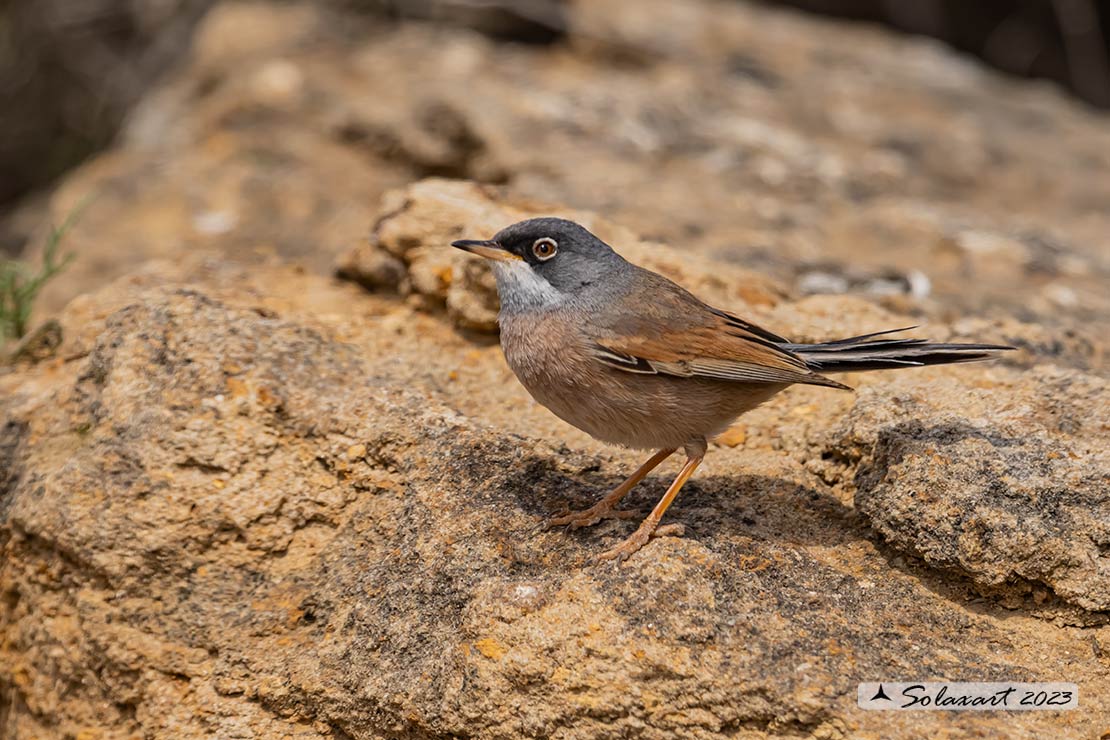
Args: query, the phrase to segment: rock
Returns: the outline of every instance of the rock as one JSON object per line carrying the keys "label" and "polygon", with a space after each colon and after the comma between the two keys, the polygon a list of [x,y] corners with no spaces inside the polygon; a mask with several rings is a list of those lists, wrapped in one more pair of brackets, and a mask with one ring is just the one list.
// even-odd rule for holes
{"label": "rock", "polygon": [[930,294],[931,282],[924,273],[916,270],[906,274],[891,272],[880,274],[868,274],[864,271],[854,270],[845,275],[819,270],[812,270],[801,275],[797,281],[797,291],[803,295],[856,293],[880,297],[903,295],[908,295],[918,298],[925,298]]}
{"label": "rock", "polygon": [[[239,65],[252,65],[260,60],[270,65],[277,51],[307,47],[324,31],[322,14],[307,5],[276,5],[258,0],[241,2],[217,4],[204,18],[192,46],[190,62],[201,72],[222,77]],[[263,66],[251,71],[256,75],[268,68]]]}
{"label": "rock", "polygon": [[196,23],[214,0],[171,1],[151,0],[101,0],[95,3],[72,3],[62,0],[5,4],[0,10],[0,107],[11,113],[0,120],[0,205],[5,208],[32,188],[48,188],[59,175],[110,144],[131,106],[184,54]]}
{"label": "rock", "polygon": [[[566,41],[549,47],[497,44],[464,28],[359,21],[313,5],[220,4],[179,71],[143,100],[116,147],[67,178],[48,204],[56,224],[91,192],[97,194],[62,246],[79,257],[44,293],[36,321],[57,320],[46,349],[0,372],[0,727],[17,737],[818,737],[1098,737],[1110,712],[1105,532],[1107,263],[1109,134],[1105,121],[1045,90],[1000,80],[930,44],[741,3],[616,1],[566,4]],[[538,213],[576,218],[634,261],[667,274],[710,301],[802,342],[919,324],[918,336],[1018,344],[1001,362],[847,376],[856,393],[793,387],[747,415],[717,445],[666,516],[687,534],[655,540],[622,567],[593,565],[592,557],[630,532],[634,521],[569,532],[539,528],[555,512],[594,501],[643,461],[639,453],[605,447],[540,408],[515,381],[490,333],[498,305],[486,266],[447,245]],[[1077,681],[1082,707],[1074,712],[889,714],[855,709],[856,683],[895,677]],[[789,288],[813,273],[842,278],[850,294],[794,296]],[[671,460],[630,495],[629,506],[650,508],[677,467]]]}
{"label": "rock", "polygon": [[12,363],[25,361],[38,362],[52,357],[62,342],[62,329],[57,320],[50,319],[32,330],[18,341],[13,343],[11,350],[0,356],[0,361]]}
{"label": "rock", "polygon": [[341,255],[336,265],[336,274],[343,279],[351,280],[372,291],[384,290],[398,291],[406,275],[406,271],[404,263],[380,249],[366,248],[361,245]]}
{"label": "rock", "polygon": [[531,217],[553,215],[578,220],[606,240],[627,259],[673,278],[706,299],[739,311],[773,306],[786,295],[784,290],[770,280],[755,273],[655,243],[643,241],[629,231],[598,218],[595,214],[504,198],[493,189],[466,182],[429,179],[389,194],[371,239],[340,256],[336,266],[336,273],[363,283],[360,265],[393,264],[399,258],[407,267],[408,275],[403,291],[420,296],[431,306],[444,306],[457,327],[487,332],[496,331],[497,295],[487,264],[448,246],[457,238],[488,238],[504,226]]}
{"label": "rock", "polygon": [[[222,3],[206,17],[181,68],[134,110],[117,148],[77,171],[53,196],[49,217],[57,224],[91,192],[98,196],[67,240],[81,258],[43,294],[39,320],[46,320],[72,298],[125,274],[139,261],[203,249],[252,263],[279,255],[321,272],[366,235],[383,193],[433,175],[496,184],[524,211],[559,203],[567,212],[593,212],[630,230],[614,243],[664,242],[682,253],[757,271],[788,287],[814,271],[847,278],[849,291],[871,291],[891,310],[943,324],[969,314],[1103,336],[1110,330],[1106,233],[1110,233],[1110,135],[1103,119],[1048,89],[1004,80],[930,43],[845,24],[830,34],[828,22],[745,3],[615,1],[565,4],[566,38],[558,45],[497,44],[466,29],[347,16],[317,4]],[[455,315],[485,326],[483,301],[460,300]],[[503,227],[495,211],[485,228]]]}
{"label": "rock", "polygon": [[952,381],[935,383],[923,394],[908,377],[898,375],[881,389],[868,388],[839,426],[822,456],[850,464],[854,469],[855,505],[880,535],[895,548],[923,558],[930,565],[957,570],[983,586],[1040,584],[1070,603],[1093,611],[1110,611],[1110,425],[1110,389],[1103,379],[1040,365],[1022,376],[984,376],[972,387]]}
{"label": "rock", "polygon": [[[387,735],[724,737],[781,735],[914,737],[952,727],[950,717],[918,716],[906,727],[853,707],[860,677],[941,676],[1033,680],[1062,665],[1084,688],[1084,711],[1069,721],[1087,735],[1110,708],[1105,664],[1082,658],[1087,638],[1035,620],[1019,628],[989,604],[970,609],[963,597],[937,593],[943,578],[896,567],[871,546],[867,528],[800,467],[802,459],[739,449],[741,468],[719,453],[675,508],[674,518],[692,529],[686,537],[659,539],[623,567],[590,565],[590,557],[625,531],[623,524],[574,533],[536,528],[567,497],[590,498],[620,478],[598,444],[574,452],[512,431],[543,428],[512,386],[497,388],[506,410],[484,401],[476,416],[451,411],[480,388],[496,355],[478,350],[455,385],[424,379],[428,366],[412,360],[435,345],[440,365],[467,345],[434,319],[411,318],[400,335],[352,325],[351,313],[382,310],[387,301],[284,268],[244,268],[201,260],[154,267],[66,310],[66,362],[25,366],[0,380],[0,594],[0,687],[18,697],[5,721],[19,735],[97,734],[203,737],[239,735],[373,738]],[[974,713],[954,720],[981,735],[1058,730],[1057,715],[1032,711],[1019,717]],[[871,416],[892,407],[875,391],[842,424],[865,437]],[[889,468],[898,444],[916,456],[919,438],[904,428],[901,436],[875,445]],[[945,468],[906,463],[906,473],[939,491]],[[887,483],[863,455],[858,476],[879,496]],[[998,373],[1020,387],[1012,370],[977,370],[952,377],[974,382]],[[1012,461],[1006,448],[976,447],[983,464]],[[1046,424],[1050,413],[1020,411],[1012,423]],[[1042,372],[1036,383],[1064,383],[1075,371]],[[1097,421],[1079,420],[1074,446]],[[658,494],[664,481],[656,479],[638,501]],[[72,343],[96,337],[83,353]],[[323,307],[346,305],[334,319]]]}
{"label": "rock", "polygon": [[564,0],[531,0],[526,3],[477,3],[472,0],[358,0],[346,5],[356,7],[360,10],[396,16],[421,19],[465,27],[498,38],[527,43],[550,43],[563,37],[568,29]]}
{"label": "rock", "polygon": [[1106,345],[1093,333],[1082,327],[1067,327],[1033,324],[1012,319],[988,320],[969,317],[953,323],[951,333],[943,337],[945,341],[977,341],[975,337],[991,336],[1001,343],[1017,347],[1023,351],[1007,354],[1002,361],[1007,364],[1018,367],[1029,368],[1039,363],[1050,363],[1094,373],[1102,372],[1106,366]]}
{"label": "rock", "polygon": [[747,439],[747,431],[745,427],[739,423],[734,425],[717,437],[715,441],[720,444],[730,447],[736,447],[743,444]]}

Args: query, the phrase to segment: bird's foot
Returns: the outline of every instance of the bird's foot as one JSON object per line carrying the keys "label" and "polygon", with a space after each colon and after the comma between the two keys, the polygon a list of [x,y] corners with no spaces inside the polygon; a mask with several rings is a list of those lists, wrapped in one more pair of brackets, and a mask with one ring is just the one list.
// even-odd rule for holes
{"label": "bird's foot", "polygon": [[661,526],[656,526],[648,520],[641,525],[635,533],[616,546],[598,555],[596,560],[601,561],[615,559],[622,562],[645,545],[650,540],[658,537],[671,536],[682,537],[685,533],[685,527],[678,523]]}
{"label": "bird's foot", "polygon": [[624,510],[615,508],[615,505],[604,500],[593,506],[583,510],[571,511],[564,515],[550,519],[545,523],[545,528],[569,525],[571,529],[576,529],[591,526],[605,519],[626,519],[638,517],[641,513],[634,510]]}

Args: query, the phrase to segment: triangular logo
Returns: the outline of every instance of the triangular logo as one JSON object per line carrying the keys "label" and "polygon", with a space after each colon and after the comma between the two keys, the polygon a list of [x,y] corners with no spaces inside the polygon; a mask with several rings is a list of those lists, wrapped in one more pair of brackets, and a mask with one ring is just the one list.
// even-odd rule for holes
{"label": "triangular logo", "polygon": [[880,684],[878,690],[875,695],[871,697],[871,700],[883,699],[884,700],[891,701],[890,697],[885,693],[884,689],[882,684]]}

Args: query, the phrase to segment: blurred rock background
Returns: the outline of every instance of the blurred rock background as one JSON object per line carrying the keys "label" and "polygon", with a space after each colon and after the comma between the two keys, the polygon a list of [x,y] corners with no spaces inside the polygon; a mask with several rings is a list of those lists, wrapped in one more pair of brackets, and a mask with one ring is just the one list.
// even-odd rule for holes
{"label": "blurred rock background", "polygon": [[1003,71],[1023,77],[1055,80],[1090,104],[1103,108],[1110,106],[1110,45],[1110,6],[1103,0],[1005,0],[988,2],[966,3],[955,0],[926,0],[908,3],[895,0],[777,0],[781,4],[835,17],[878,22],[900,31],[936,38]]}
{"label": "blurred rock background", "polygon": [[[1021,84],[927,40],[888,34],[869,24],[821,21],[794,11],[730,2],[480,3],[444,0],[424,3],[222,4],[203,12],[192,4],[160,6],[160,17],[107,5],[66,13],[47,2],[14,14],[52,29],[49,19],[66,16],[77,41],[57,40],[39,62],[14,64],[41,100],[61,103],[72,86],[102,102],[95,106],[73,105],[74,115],[93,116],[99,124],[65,123],[68,107],[53,108],[46,126],[19,115],[3,119],[25,131],[13,153],[46,177],[44,148],[86,152],[115,135],[116,149],[84,167],[50,197],[25,195],[3,220],[9,250],[34,258],[42,249],[48,223],[60,223],[82,198],[94,193],[100,205],[87,214],[95,245],[73,230],[68,245],[82,255],[37,303],[43,316],[147,257],[205,248],[247,259],[277,253],[321,272],[371,223],[383,192],[423,176],[459,177],[505,187],[516,195],[606,213],[645,235],[770,274],[801,294],[865,293],[894,310],[951,321],[963,312],[1046,324],[1069,347],[1107,329],[1108,222],[1107,133],[1100,116],[1047,82]],[[42,87],[40,70],[67,69],[68,82]],[[82,42],[98,49],[96,64],[70,57]],[[110,38],[131,39],[109,54]],[[319,187],[316,182],[343,182],[343,189]],[[96,92],[112,79],[117,93]],[[161,73],[162,83],[140,94]]]}
{"label": "blurred rock background", "polygon": [[[49,245],[50,227],[79,212],[61,247],[75,258],[36,301],[31,333],[0,361],[0,738],[327,737],[1102,737],[1110,728],[1110,406],[1105,349],[1110,324],[1110,124],[1099,103],[1094,4],[924,3],[839,4],[838,12],[940,36],[1032,81],[995,71],[937,41],[764,4],[717,0],[335,2],[26,3],[3,6],[5,163],[5,251],[35,261]],[[668,516],[687,525],[687,537],[658,539],[622,568],[594,568],[589,557],[626,533],[619,522],[575,532],[537,530],[545,517],[593,498],[638,462],[637,454],[600,445],[537,406],[510,376],[494,340],[496,300],[486,268],[446,245],[540,212],[577,218],[629,256],[717,303],[801,341],[923,323],[922,336],[1008,342],[1020,348],[997,363],[849,377],[857,394],[791,388],[729,429]],[[1078,712],[891,716],[854,710],[854,683],[891,677],[1074,680],[1082,686]],[[631,503],[647,507],[665,484],[662,473],[643,484]]]}
{"label": "blurred rock background", "polygon": [[[17,253],[26,237],[26,223],[1,216],[22,199],[111,142],[127,113],[146,89],[182,59],[197,23],[217,0],[8,0],[0,10],[0,108],[10,112],[0,120],[0,252]],[[847,19],[876,22],[901,31],[937,38],[1013,75],[1054,80],[1094,106],[1110,107],[1110,5],[1100,0],[1013,0],[972,4],[943,0],[904,3],[885,0],[778,0],[780,4]],[[565,36],[569,28],[565,0],[324,0],[344,15],[381,20],[418,19],[473,29],[502,40],[529,43],[552,43]]]}

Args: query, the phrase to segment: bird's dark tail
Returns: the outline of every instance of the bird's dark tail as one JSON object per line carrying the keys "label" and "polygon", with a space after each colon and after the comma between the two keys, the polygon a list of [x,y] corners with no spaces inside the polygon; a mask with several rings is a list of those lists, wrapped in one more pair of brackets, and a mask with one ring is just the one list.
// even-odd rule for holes
{"label": "bird's dark tail", "polygon": [[781,347],[797,355],[815,372],[850,372],[979,361],[991,359],[999,352],[1016,349],[1009,346],[985,344],[931,343],[924,339],[877,339],[875,338],[915,328],[907,328],[878,332],[819,344],[780,344]]}

